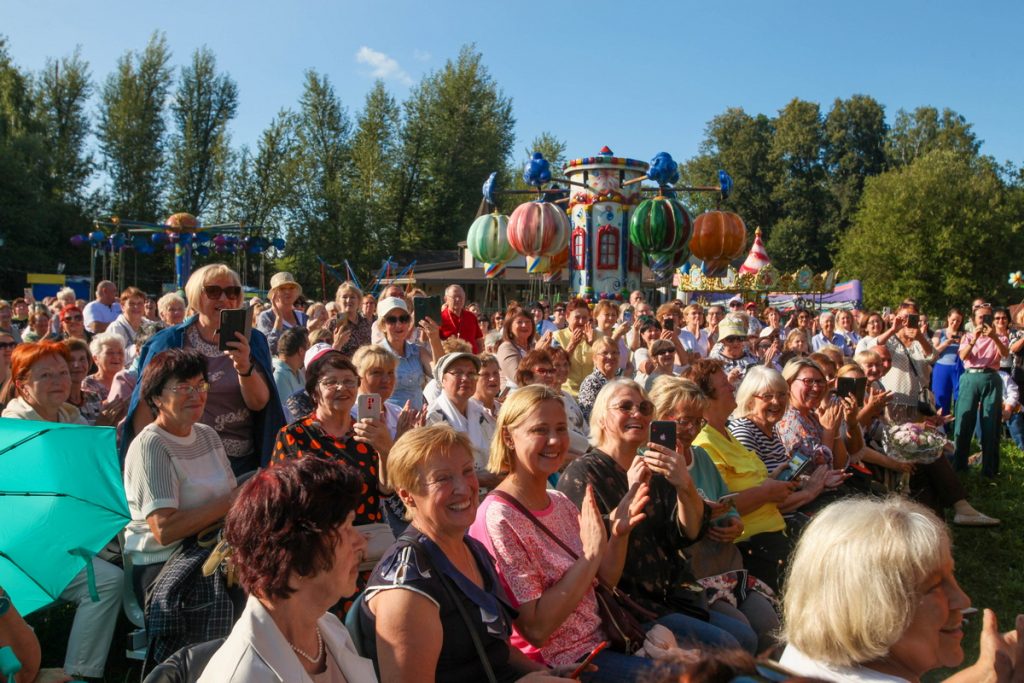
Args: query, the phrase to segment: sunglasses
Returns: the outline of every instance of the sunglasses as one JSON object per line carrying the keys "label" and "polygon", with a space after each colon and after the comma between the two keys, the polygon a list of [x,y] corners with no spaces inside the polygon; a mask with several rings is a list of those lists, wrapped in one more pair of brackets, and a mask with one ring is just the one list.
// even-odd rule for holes
{"label": "sunglasses", "polygon": [[9,342],[0,342],[0,349],[4,350],[11,349],[17,346],[17,342],[11,341]]}
{"label": "sunglasses", "polygon": [[385,323],[394,325],[395,324],[406,324],[410,322],[411,318],[408,314],[404,315],[394,316],[389,316],[385,317]]}
{"label": "sunglasses", "polygon": [[624,414],[631,414],[637,412],[644,416],[649,416],[653,414],[654,410],[654,404],[646,399],[638,403],[630,401],[624,401],[613,406],[616,410]]}
{"label": "sunglasses", "polygon": [[746,339],[745,337],[735,336],[730,336],[723,339],[722,340],[723,343],[739,343],[745,341]]}
{"label": "sunglasses", "polygon": [[80,322],[84,321],[84,317],[81,315],[70,315],[66,316],[62,319],[66,322]]}
{"label": "sunglasses", "polygon": [[676,352],[672,349],[665,349],[654,354],[657,356],[663,356],[673,354]]}
{"label": "sunglasses", "polygon": [[230,286],[224,287],[217,285],[204,285],[203,290],[207,297],[213,300],[219,299],[222,295],[229,299],[239,299],[243,290],[240,286]]}

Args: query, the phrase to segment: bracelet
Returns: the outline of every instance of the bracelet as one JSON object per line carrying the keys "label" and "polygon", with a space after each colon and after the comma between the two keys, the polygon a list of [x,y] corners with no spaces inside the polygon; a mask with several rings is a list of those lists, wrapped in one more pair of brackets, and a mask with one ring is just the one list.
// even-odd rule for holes
{"label": "bracelet", "polygon": [[238,373],[238,377],[250,377],[253,373],[255,367],[255,363],[250,359],[250,367],[248,371],[244,373]]}

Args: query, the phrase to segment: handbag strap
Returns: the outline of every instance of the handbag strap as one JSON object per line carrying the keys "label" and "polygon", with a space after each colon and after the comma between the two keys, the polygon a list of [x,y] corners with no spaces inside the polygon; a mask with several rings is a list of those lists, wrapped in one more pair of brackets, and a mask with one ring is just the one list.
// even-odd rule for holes
{"label": "handbag strap", "polygon": [[519,501],[516,498],[505,492],[500,490],[492,490],[489,494],[501,499],[519,511],[533,523],[543,532],[553,540],[568,554],[575,560],[579,559],[579,555],[561,540],[528,509]]}
{"label": "handbag strap", "polygon": [[456,607],[467,628],[477,654],[486,675],[488,683],[497,683],[497,679],[491,666],[475,624],[471,619],[461,599],[456,595],[449,578],[442,572],[437,569],[430,557],[429,553],[416,538],[407,534],[402,537],[408,544],[416,549],[421,557],[425,559],[436,572],[443,588]]}

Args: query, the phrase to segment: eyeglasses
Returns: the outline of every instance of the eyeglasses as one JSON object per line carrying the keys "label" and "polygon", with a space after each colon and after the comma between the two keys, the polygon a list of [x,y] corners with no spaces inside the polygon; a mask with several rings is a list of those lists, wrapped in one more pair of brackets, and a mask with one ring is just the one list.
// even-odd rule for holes
{"label": "eyeglasses", "polygon": [[646,399],[638,403],[630,401],[624,401],[612,407],[623,414],[630,414],[637,412],[644,416],[649,416],[653,414],[654,410],[654,404]]}
{"label": "eyeglasses", "polygon": [[190,384],[180,384],[165,388],[166,391],[179,395],[188,396],[199,394],[204,394],[208,393],[210,386],[209,382],[204,381],[194,385]]}
{"label": "eyeglasses", "polygon": [[342,387],[347,390],[354,390],[359,384],[357,380],[338,380],[334,378],[323,378],[318,381],[318,384],[325,389],[332,391],[336,390]]}
{"label": "eyeglasses", "polygon": [[827,383],[825,380],[805,377],[806,378],[797,378],[797,381],[803,382],[807,387],[824,387]]}
{"label": "eyeglasses", "polygon": [[444,374],[450,375],[456,378],[457,381],[467,380],[475,381],[479,378],[479,374],[477,372],[455,371],[446,371]]}
{"label": "eyeglasses", "polygon": [[598,352],[594,355],[605,357],[607,358],[614,357],[619,357],[619,351],[601,351],[603,352]]}
{"label": "eyeglasses", "polygon": [[739,302],[731,302],[729,305],[730,308],[739,308],[743,306],[743,304]]}
{"label": "eyeglasses", "polygon": [[787,394],[781,392],[777,393],[770,393],[759,394],[755,394],[754,397],[759,399],[765,402],[770,402],[774,400],[781,401],[779,402],[786,400]]}
{"label": "eyeglasses", "polygon": [[242,287],[233,285],[224,287],[217,285],[204,285],[203,290],[207,297],[213,300],[219,299],[222,295],[229,299],[236,299],[240,298],[242,291]]}
{"label": "eyeglasses", "polygon": [[674,420],[679,427],[690,429],[701,429],[708,422],[702,417],[679,417]]}
{"label": "eyeglasses", "polygon": [[408,314],[404,315],[394,316],[389,316],[385,318],[385,323],[390,325],[399,324],[406,324],[410,322],[411,318]]}
{"label": "eyeglasses", "polygon": [[11,341],[9,342],[0,342],[0,349],[6,350],[7,349],[12,349],[17,346],[17,342]]}
{"label": "eyeglasses", "polygon": [[81,315],[70,315],[66,316],[62,319],[66,322],[80,322],[84,321],[84,317]]}
{"label": "eyeglasses", "polygon": [[548,376],[552,376],[556,373],[553,368],[535,367],[532,372],[536,375]]}

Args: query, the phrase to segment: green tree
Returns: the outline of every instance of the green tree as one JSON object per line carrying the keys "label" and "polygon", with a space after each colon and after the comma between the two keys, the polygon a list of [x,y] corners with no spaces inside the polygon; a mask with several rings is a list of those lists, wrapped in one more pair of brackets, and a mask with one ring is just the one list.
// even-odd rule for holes
{"label": "green tree", "polygon": [[122,217],[139,220],[156,220],[159,214],[164,187],[166,121],[164,111],[172,84],[172,74],[169,64],[171,54],[164,34],[154,33],[144,50],[137,55],[129,51],[118,60],[116,70],[107,79],[102,90],[97,132],[106,171],[110,178],[111,209]]}
{"label": "green tree", "polygon": [[824,163],[825,134],[819,106],[815,103],[794,99],[781,110],[776,120],[771,152],[773,170],[777,175],[772,192],[772,198],[780,207],[782,217],[768,230],[767,250],[780,269],[791,270],[806,264],[818,272],[831,266],[831,256],[836,235],[828,229],[832,222],[834,204],[828,189],[827,175]]}
{"label": "green tree", "polygon": [[867,305],[889,305],[908,296],[918,299],[926,310],[936,311],[981,296],[998,300],[1008,294],[1007,273],[1019,268],[1020,238],[1024,220],[1018,196],[1004,185],[992,164],[987,159],[938,148],[919,157],[909,164],[868,179],[853,225],[844,238],[837,262],[844,275],[863,280]]}
{"label": "green tree", "polygon": [[88,63],[82,58],[77,47],[72,55],[59,60],[49,59],[35,83],[36,116],[40,121],[49,151],[51,176],[54,182],[54,189],[63,200],[80,204],[84,202],[84,193],[93,168],[93,158],[86,148],[91,126],[86,108],[93,91]]}
{"label": "green tree", "polygon": [[399,243],[392,208],[397,188],[397,165],[401,119],[401,108],[379,79],[366,97],[364,107],[357,117],[350,150],[351,162],[347,183],[350,199],[347,206],[346,219],[354,228],[357,234],[372,235],[373,239],[356,239],[350,246],[350,263],[361,273],[375,271],[383,258],[389,255]]}
{"label": "green tree", "polygon": [[170,212],[183,211],[198,215],[206,209],[223,188],[231,152],[227,125],[237,114],[238,94],[236,83],[226,74],[216,72],[216,59],[212,51],[205,47],[194,51],[190,65],[181,70],[177,91],[171,107],[175,130],[170,139],[170,178],[167,205]]}
{"label": "green tree", "polygon": [[306,73],[306,81],[295,123],[295,135],[298,152],[296,168],[296,185],[295,200],[289,212],[288,241],[293,245],[302,245],[288,254],[287,263],[306,286],[312,286],[319,267],[316,256],[333,263],[347,256],[357,240],[365,240],[365,236],[344,221],[344,210],[347,200],[346,175],[350,162],[351,123],[328,78],[311,70]]}
{"label": "green tree", "polygon": [[404,121],[395,206],[396,227],[406,248],[426,246],[450,248],[463,238],[479,206],[481,184],[490,172],[506,168],[514,139],[514,120],[511,100],[504,95],[482,62],[482,55],[471,45],[463,46],[456,61],[449,60],[441,70],[428,75],[414,88],[404,106]]}
{"label": "green tree", "polygon": [[855,95],[846,100],[836,98],[824,122],[826,143],[824,161],[829,177],[830,190],[836,205],[836,225],[829,231],[840,236],[848,229],[858,205],[866,178],[884,172],[886,163],[885,146],[887,131],[884,108],[873,98],[863,95]]}
{"label": "green tree", "polygon": [[889,163],[895,166],[910,164],[917,158],[935,149],[945,149],[973,156],[978,154],[981,143],[973,132],[972,127],[963,116],[948,108],[944,108],[941,113],[934,107],[922,106],[909,113],[904,110],[898,111],[889,136],[886,147]]}
{"label": "green tree", "polygon": [[[507,178],[511,180],[510,189],[521,190],[530,190],[535,189],[523,181],[522,176],[524,168],[535,152],[540,152],[549,163],[553,179],[563,177],[563,168],[567,160],[566,153],[567,146],[565,142],[550,132],[545,131],[536,136],[528,147],[524,149],[524,156],[505,169],[502,179]],[[510,195],[506,198],[499,200],[504,207],[513,208],[523,201],[524,197],[520,195]]]}
{"label": "green tree", "polygon": [[[688,186],[718,185],[718,169],[725,169],[734,181],[733,193],[721,208],[737,212],[744,220],[751,237],[758,226],[768,230],[779,219],[780,207],[771,194],[779,174],[773,170],[772,141],[774,134],[774,121],[761,113],[752,117],[741,108],[730,108],[710,121],[707,126],[699,154],[680,165],[681,184]],[[684,200],[696,215],[706,210],[715,208],[720,202],[719,195],[701,193],[684,196]]]}

